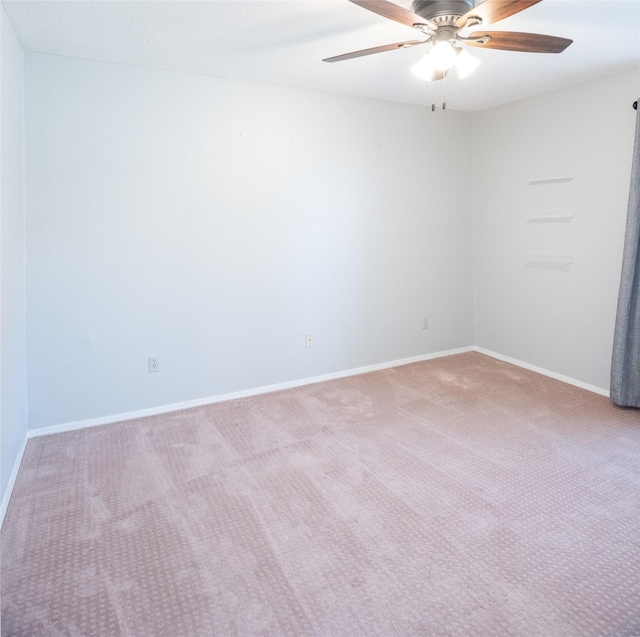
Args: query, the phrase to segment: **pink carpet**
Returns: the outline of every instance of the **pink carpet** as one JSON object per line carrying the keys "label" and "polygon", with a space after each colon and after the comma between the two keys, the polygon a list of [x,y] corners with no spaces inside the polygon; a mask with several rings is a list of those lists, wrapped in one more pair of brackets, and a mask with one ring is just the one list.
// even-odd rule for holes
{"label": "pink carpet", "polygon": [[2,634],[20,636],[378,635],[599,637],[640,635],[640,412],[616,408],[605,398],[475,353],[469,353],[270,394],[134,421],[33,439],[29,442],[2,531]]}

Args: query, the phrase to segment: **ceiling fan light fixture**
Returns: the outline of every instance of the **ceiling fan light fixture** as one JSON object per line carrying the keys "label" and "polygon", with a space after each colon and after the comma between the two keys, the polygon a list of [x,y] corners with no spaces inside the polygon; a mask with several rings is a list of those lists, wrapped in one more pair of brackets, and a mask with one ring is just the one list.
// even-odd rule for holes
{"label": "ceiling fan light fixture", "polygon": [[[447,67],[448,70],[451,66],[455,66],[459,77],[462,79],[470,75],[477,67],[481,61],[460,47],[451,47],[454,54],[454,62]],[[431,82],[442,77],[442,70],[438,68],[434,62],[432,50],[418,61],[411,69],[414,74],[421,79],[426,81]]]}
{"label": "ceiling fan light fixture", "polygon": [[455,59],[455,66],[459,77],[462,79],[471,74],[477,67],[480,63],[482,61],[473,56],[464,49],[461,49]]}

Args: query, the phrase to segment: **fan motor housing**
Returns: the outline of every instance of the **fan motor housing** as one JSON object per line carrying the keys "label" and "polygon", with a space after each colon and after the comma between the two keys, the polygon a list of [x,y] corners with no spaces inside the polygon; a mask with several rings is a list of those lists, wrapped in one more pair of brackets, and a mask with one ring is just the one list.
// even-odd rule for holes
{"label": "fan motor housing", "polygon": [[435,22],[436,24],[441,23],[452,22],[472,9],[475,4],[474,0],[413,0],[412,7],[414,13],[425,19]]}

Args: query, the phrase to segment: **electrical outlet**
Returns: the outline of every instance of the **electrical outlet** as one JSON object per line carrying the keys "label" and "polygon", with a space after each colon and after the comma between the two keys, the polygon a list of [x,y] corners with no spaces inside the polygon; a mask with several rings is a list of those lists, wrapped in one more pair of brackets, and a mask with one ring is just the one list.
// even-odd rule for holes
{"label": "electrical outlet", "polygon": [[423,330],[428,329],[429,325],[429,321],[428,317],[423,317],[422,326],[422,328]]}
{"label": "electrical outlet", "polygon": [[310,348],[313,347],[314,343],[313,336],[312,334],[306,334],[305,337],[305,342],[306,348]]}
{"label": "electrical outlet", "polygon": [[149,356],[148,361],[148,372],[151,373],[155,372],[159,372],[159,357],[157,356]]}

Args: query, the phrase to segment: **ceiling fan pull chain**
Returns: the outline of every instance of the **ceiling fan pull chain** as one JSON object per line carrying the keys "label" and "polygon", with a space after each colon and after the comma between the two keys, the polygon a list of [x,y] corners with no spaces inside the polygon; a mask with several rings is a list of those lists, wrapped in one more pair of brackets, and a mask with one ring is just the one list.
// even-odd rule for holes
{"label": "ceiling fan pull chain", "polygon": [[443,84],[443,94],[442,111],[446,110],[446,76],[442,78]]}
{"label": "ceiling fan pull chain", "polygon": [[431,83],[432,93],[432,112],[435,112],[436,108],[435,101],[435,82],[433,76],[434,72],[432,70],[432,79]]}

